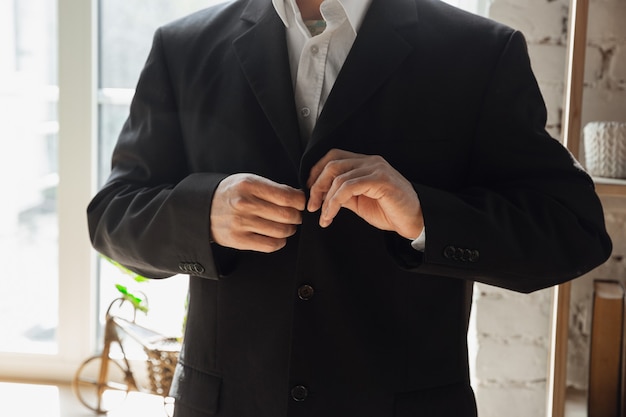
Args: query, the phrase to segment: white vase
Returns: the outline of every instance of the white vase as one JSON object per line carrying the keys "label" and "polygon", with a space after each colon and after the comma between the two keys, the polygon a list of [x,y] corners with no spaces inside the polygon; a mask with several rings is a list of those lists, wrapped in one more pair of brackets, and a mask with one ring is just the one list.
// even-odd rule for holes
{"label": "white vase", "polygon": [[590,175],[597,177],[601,177],[622,179],[626,179],[626,123],[620,122],[605,122],[599,121],[588,123],[583,130],[585,153],[585,162],[586,168]]}

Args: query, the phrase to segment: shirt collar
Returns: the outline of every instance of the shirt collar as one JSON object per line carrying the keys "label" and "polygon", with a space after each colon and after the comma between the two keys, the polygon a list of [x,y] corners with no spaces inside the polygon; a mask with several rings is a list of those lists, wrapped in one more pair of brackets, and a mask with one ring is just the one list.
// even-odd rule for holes
{"label": "shirt collar", "polygon": [[[343,8],[349,21],[351,26],[356,33],[359,29],[366,13],[372,0],[336,0]],[[286,8],[289,7],[297,8],[295,0],[272,0],[274,8],[286,27],[289,28],[289,22]]]}

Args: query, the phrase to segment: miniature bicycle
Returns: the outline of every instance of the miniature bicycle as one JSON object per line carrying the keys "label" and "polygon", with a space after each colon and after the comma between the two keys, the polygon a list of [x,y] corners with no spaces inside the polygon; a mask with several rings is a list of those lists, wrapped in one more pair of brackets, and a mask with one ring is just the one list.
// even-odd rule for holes
{"label": "miniature bicycle", "polygon": [[[114,306],[121,312],[123,304],[131,302],[123,298],[118,298],[111,303],[106,311],[105,322],[104,345],[102,353],[89,358],[83,362],[77,371],[73,380],[74,392],[82,404],[99,414],[105,414],[124,401],[129,391],[134,391],[163,396],[165,409],[170,416],[174,400],[168,394],[181,346],[177,338],[166,336],[135,323],[137,307],[132,305],[132,319],[127,319],[113,313]],[[142,385],[138,383],[126,351],[125,346],[130,340],[141,346],[146,358],[147,383]],[[111,348],[115,345],[120,349],[116,356]]]}

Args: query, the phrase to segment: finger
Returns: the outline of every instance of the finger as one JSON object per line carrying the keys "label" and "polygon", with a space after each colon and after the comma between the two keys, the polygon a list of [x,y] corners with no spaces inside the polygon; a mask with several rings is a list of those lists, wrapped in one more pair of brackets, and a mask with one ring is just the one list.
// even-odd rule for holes
{"label": "finger", "polygon": [[264,252],[270,252],[278,249],[284,246],[288,237],[296,233],[297,229],[296,225],[288,225],[269,221],[265,219],[248,217],[232,216],[226,221],[213,224],[211,230],[214,241],[220,245],[243,250],[252,250]]}
{"label": "finger", "polygon": [[263,235],[252,233],[250,233],[242,237],[240,242],[237,246],[238,249],[255,251],[265,253],[270,253],[281,249],[286,246],[287,240],[286,238],[274,238]]}
{"label": "finger", "polygon": [[284,184],[277,183],[262,177],[253,177],[242,182],[242,187],[246,188],[249,193],[263,200],[278,206],[292,208],[300,211],[304,210],[306,202],[306,198],[303,191]]}
{"label": "finger", "polygon": [[336,178],[328,192],[323,204],[320,219],[320,225],[325,228],[331,223],[342,207],[344,207],[357,212],[356,201],[355,197],[364,196],[376,200],[382,197],[380,190],[381,186],[377,173],[373,173],[365,168],[351,171]]}
{"label": "finger", "polygon": [[267,253],[271,253],[279,250],[286,246],[287,240],[285,239],[279,239],[271,238],[264,236],[260,235],[256,235],[253,242],[254,244],[251,250],[255,250],[259,252]]}
{"label": "finger", "polygon": [[327,164],[332,161],[340,160],[344,159],[361,157],[365,155],[362,155],[338,149],[332,149],[326,153],[311,169],[309,177],[307,181],[307,186],[310,188],[317,180],[317,179],[324,170]]}
{"label": "finger", "polygon": [[345,182],[360,179],[374,182],[379,188],[385,184],[393,181],[394,174],[395,170],[380,156],[362,156],[362,157],[338,161],[329,162],[325,171],[319,177],[318,181],[314,186],[318,185],[324,188],[326,193],[325,201],[332,197]]}
{"label": "finger", "polygon": [[327,162],[322,171],[317,177],[315,181],[310,187],[310,194],[307,209],[311,212],[318,210],[322,205],[324,200],[327,198],[327,194],[336,178],[356,168],[364,160],[361,158],[350,158],[348,159],[335,159]]}
{"label": "finger", "polygon": [[322,172],[330,161],[337,159],[337,155],[340,151],[335,149],[331,149],[311,168],[308,180],[307,181],[307,185],[310,189],[314,183],[315,183]]}
{"label": "finger", "polygon": [[310,190],[309,199],[307,205],[307,210],[310,212],[314,212],[318,210],[321,206],[326,197],[327,192],[329,188],[328,185],[324,187],[316,182],[313,187],[312,186]]}
{"label": "finger", "polygon": [[244,195],[239,196],[231,201],[231,205],[234,213],[238,213],[239,218],[244,219],[250,219],[259,218],[280,224],[295,225],[302,223],[302,215],[301,210],[294,208],[275,204],[263,198],[260,198],[254,195]]}
{"label": "finger", "polygon": [[262,200],[284,207],[291,207],[298,210],[304,210],[306,198],[303,191],[294,188],[284,184],[280,184],[263,177],[252,174],[234,174],[226,179],[220,184],[219,189],[231,196],[255,196]]}
{"label": "finger", "polygon": [[238,229],[240,233],[250,233],[265,236],[270,238],[283,239],[291,236],[295,234],[297,230],[297,226],[294,224],[288,224],[276,222],[259,217],[247,217],[245,218],[239,218],[237,231]]}

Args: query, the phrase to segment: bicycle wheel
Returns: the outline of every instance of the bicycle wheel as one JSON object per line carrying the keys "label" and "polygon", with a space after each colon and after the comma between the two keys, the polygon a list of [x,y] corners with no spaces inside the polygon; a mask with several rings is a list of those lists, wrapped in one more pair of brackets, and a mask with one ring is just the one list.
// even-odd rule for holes
{"label": "bicycle wheel", "polygon": [[[111,410],[124,401],[131,387],[132,375],[128,372],[115,360],[108,358],[107,357],[105,367],[102,366],[102,356],[98,355],[87,359],[79,368],[75,375],[73,382],[74,391],[80,402],[88,408],[100,414],[104,414]],[[99,377],[104,370],[104,378]]]}

